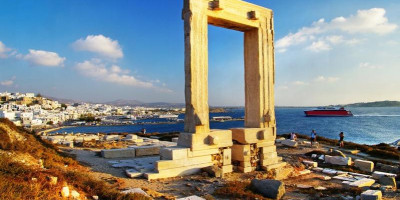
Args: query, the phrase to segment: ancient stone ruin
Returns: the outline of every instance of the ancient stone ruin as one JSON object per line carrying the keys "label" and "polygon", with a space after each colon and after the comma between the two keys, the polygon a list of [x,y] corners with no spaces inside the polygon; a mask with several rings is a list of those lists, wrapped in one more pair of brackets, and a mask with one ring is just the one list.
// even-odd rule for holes
{"label": "ancient stone ruin", "polygon": [[[184,7],[182,13],[184,24],[185,50],[185,93],[186,107],[184,131],[179,137],[177,146],[160,149],[161,160],[156,162],[155,166],[156,172],[145,174],[148,179],[154,179],[171,177],[190,174],[198,172],[203,168],[212,167],[217,175],[232,172],[234,168],[242,172],[249,172],[259,168],[268,170],[286,165],[277,154],[274,142],[276,137],[276,125],[274,107],[274,65],[273,26],[273,12],[265,8],[239,0],[184,0]],[[208,24],[220,27],[244,32],[245,88],[245,127],[231,130],[212,130],[209,126],[208,81]]]}

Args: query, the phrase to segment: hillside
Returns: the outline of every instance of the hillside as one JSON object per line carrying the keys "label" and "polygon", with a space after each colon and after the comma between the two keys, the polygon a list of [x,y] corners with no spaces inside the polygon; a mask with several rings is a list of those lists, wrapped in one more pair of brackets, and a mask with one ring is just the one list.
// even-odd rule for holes
{"label": "hillside", "polygon": [[65,199],[67,192],[71,199],[93,199],[92,196],[98,196],[99,199],[117,199],[121,200],[140,199],[149,199],[139,194],[123,194],[118,191],[116,185],[104,181],[91,176],[88,168],[79,164],[79,163],[61,151],[55,146],[40,139],[31,133],[17,127],[10,121],[0,117],[0,199]]}
{"label": "hillside", "polygon": [[356,103],[344,105],[346,107],[400,107],[400,101],[376,101],[374,102],[366,102]]}
{"label": "hillside", "polygon": [[136,100],[128,100],[120,99],[118,100],[117,100],[106,102],[103,103],[105,104],[117,106],[136,106],[155,107],[184,107],[184,104],[182,103],[177,103],[159,102],[153,102],[149,103],[143,102]]}

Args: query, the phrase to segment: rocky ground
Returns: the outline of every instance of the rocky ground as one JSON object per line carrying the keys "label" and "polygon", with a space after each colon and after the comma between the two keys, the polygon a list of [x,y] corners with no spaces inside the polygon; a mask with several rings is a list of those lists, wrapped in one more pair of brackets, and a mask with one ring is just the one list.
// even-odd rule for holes
{"label": "rocky ground", "polygon": [[[99,156],[98,149],[64,148],[64,150],[75,155],[77,160],[87,165],[92,169],[92,173],[101,178],[110,182],[116,182],[120,184],[118,189],[141,188],[155,199],[172,199],[185,197],[194,195],[208,199],[267,199],[259,195],[253,193],[248,187],[252,179],[275,179],[282,180],[285,185],[286,194],[281,199],[355,199],[364,190],[370,189],[369,187],[357,188],[348,187],[343,181],[334,178],[337,174],[331,175],[313,170],[302,163],[303,160],[313,160],[308,153],[312,151],[317,152],[325,152],[334,147],[325,145],[321,145],[318,147],[311,147],[308,145],[300,145],[295,148],[288,147],[281,144],[277,144],[277,150],[279,155],[289,164],[285,168],[274,171],[267,172],[263,171],[257,171],[245,174],[236,172],[227,174],[222,178],[211,177],[205,172],[195,175],[151,181],[141,178],[128,178],[125,173],[126,169],[132,168],[129,164],[147,166],[151,165],[154,161],[160,159],[157,156],[122,160],[110,159],[106,159]],[[319,164],[324,168],[330,168],[346,172],[361,172],[351,167],[336,166],[324,163],[320,159]],[[394,189],[386,189],[383,193],[384,199],[400,199],[400,194],[398,190]],[[349,150],[343,152],[354,159],[364,157],[361,155],[352,155]],[[313,159],[318,161],[318,157]],[[124,167],[124,162],[128,165]],[[363,173],[367,175],[372,173]]]}

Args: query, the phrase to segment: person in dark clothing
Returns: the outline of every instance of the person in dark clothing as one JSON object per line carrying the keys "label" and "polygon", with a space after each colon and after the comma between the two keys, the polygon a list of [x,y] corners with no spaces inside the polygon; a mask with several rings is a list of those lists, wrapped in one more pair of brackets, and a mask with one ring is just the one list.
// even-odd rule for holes
{"label": "person in dark clothing", "polygon": [[339,141],[339,147],[342,148],[344,147],[344,133],[342,132],[340,132],[339,137],[340,138]]}

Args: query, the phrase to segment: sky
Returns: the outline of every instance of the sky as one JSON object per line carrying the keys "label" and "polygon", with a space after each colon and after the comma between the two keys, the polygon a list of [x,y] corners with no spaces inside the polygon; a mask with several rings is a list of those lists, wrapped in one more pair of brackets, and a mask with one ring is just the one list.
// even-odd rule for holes
{"label": "sky", "polygon": [[[161,102],[184,103],[184,45],[183,22],[181,18],[182,0],[154,0],[150,1],[128,0],[34,0],[2,0],[0,4],[0,92],[35,92],[48,96],[94,102],[105,102],[120,99],[138,100],[145,102]],[[272,9],[274,13],[276,83],[275,84],[275,103],[279,106],[312,106],[388,100],[400,100],[400,77],[400,3],[396,0],[323,0],[249,0],[249,2]],[[244,81],[243,36],[242,32],[214,27],[209,25],[209,106],[244,106]]]}

